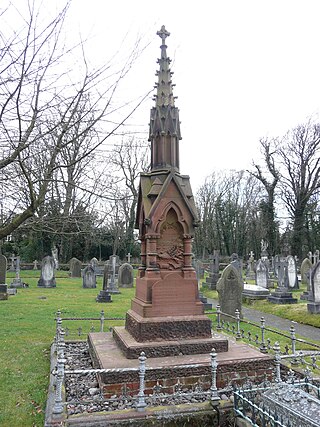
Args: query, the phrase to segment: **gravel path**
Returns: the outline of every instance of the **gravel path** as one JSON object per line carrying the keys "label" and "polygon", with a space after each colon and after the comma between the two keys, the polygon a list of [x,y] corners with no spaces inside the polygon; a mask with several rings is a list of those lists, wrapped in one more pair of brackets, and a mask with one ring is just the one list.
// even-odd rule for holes
{"label": "gravel path", "polygon": [[[265,325],[268,327],[275,327],[285,332],[289,333],[291,324],[293,324],[295,328],[296,333],[302,337],[307,340],[308,338],[314,340],[318,340],[320,343],[320,328],[302,324],[285,319],[275,315],[261,312],[255,309],[246,307],[242,307],[242,311],[244,318],[259,324],[262,316],[264,317],[266,322]],[[212,304],[214,309],[218,305],[218,301],[213,299],[207,298],[208,302]]]}

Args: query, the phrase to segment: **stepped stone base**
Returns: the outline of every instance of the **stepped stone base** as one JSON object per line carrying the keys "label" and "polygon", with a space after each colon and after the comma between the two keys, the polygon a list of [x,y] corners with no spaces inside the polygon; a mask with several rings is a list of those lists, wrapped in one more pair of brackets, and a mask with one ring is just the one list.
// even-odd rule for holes
{"label": "stepped stone base", "polygon": [[307,308],[309,313],[314,314],[320,314],[320,303],[311,302],[307,304]]}
{"label": "stepped stone base", "polygon": [[198,338],[211,338],[211,321],[207,316],[203,315],[177,316],[155,317],[143,317],[132,310],[128,310],[126,317],[126,328],[135,340],[139,342],[153,342],[159,340],[167,341],[168,340],[187,339]]}
{"label": "stepped stone base", "polygon": [[267,298],[268,301],[272,303],[279,304],[296,304],[298,300],[297,299],[292,297],[292,293],[288,292],[280,293],[282,292],[274,292],[272,295]]}
{"label": "stepped stone base", "polygon": [[113,337],[126,358],[131,359],[137,359],[143,350],[147,358],[149,358],[195,354],[210,353],[213,347],[215,348],[216,352],[226,352],[228,349],[228,340],[222,337],[217,338],[191,339],[179,339],[167,341],[141,342],[137,342],[124,327],[113,327]]}
{"label": "stepped stone base", "polygon": [[101,290],[96,298],[96,301],[100,303],[108,303],[112,302],[111,295],[105,290]]}
{"label": "stepped stone base", "polygon": [[[181,385],[190,388],[201,382],[204,390],[209,390],[212,380],[210,352],[202,354],[197,354],[173,356],[146,358],[145,394],[152,394],[154,385],[162,386],[162,393],[174,393],[178,380]],[[131,394],[137,394],[139,390],[139,359],[128,359],[118,346],[111,333],[89,333],[88,340],[90,354],[95,368],[110,369],[110,371],[98,375],[99,384],[104,395],[107,398],[115,394],[122,394],[124,387]],[[263,354],[245,344],[229,340],[228,351],[217,353],[218,366],[217,371],[217,388],[225,387],[232,380],[240,384],[244,382],[249,378],[255,383],[262,382],[266,376],[271,379],[272,373],[274,368],[273,357],[267,354]],[[214,339],[223,341],[227,338],[222,334],[215,334]]]}

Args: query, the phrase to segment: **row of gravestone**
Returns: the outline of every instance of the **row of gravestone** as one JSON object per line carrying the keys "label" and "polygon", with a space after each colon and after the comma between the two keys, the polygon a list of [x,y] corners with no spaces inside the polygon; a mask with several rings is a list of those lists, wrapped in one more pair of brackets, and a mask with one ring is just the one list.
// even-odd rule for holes
{"label": "row of gravestone", "polygon": [[[223,271],[216,288],[218,292],[219,300],[219,304],[222,312],[234,316],[237,309],[241,315],[243,292],[244,294],[245,286],[239,270],[232,262]],[[315,314],[320,314],[320,261],[315,264],[310,275],[310,289],[307,306],[309,312]],[[286,287],[281,286],[267,299],[271,302],[288,304],[296,301]],[[226,320],[232,320],[232,318],[228,318]]]}

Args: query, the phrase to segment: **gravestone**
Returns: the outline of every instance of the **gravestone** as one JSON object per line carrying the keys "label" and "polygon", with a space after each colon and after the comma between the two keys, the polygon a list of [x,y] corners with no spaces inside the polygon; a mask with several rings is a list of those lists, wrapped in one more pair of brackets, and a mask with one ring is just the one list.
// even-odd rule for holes
{"label": "gravestone", "polygon": [[118,284],[119,288],[132,288],[134,279],[133,274],[133,267],[128,263],[124,263],[119,267],[118,278]]}
{"label": "gravestone", "polygon": [[308,311],[309,313],[316,314],[320,314],[320,261],[318,261],[316,265],[315,265],[311,275],[311,293],[310,300],[307,305]]}
{"label": "gravestone", "polygon": [[109,266],[109,261],[106,261],[104,265],[103,280],[103,289],[106,290],[108,289],[108,282]]}
{"label": "gravestone", "polygon": [[7,285],[5,284],[0,284],[0,300],[8,300],[8,294]]}
{"label": "gravestone", "polygon": [[264,261],[268,260],[268,254],[267,250],[268,246],[268,242],[266,240],[262,239],[261,242],[261,259]]}
{"label": "gravestone", "polygon": [[246,274],[246,280],[254,280],[255,278],[255,263],[253,250],[252,252],[251,250],[247,265]]}
{"label": "gravestone", "polygon": [[268,288],[268,270],[267,263],[261,259],[257,262],[256,271],[256,275],[255,282],[257,286],[265,288],[265,289]]}
{"label": "gravestone", "polygon": [[10,272],[14,272],[15,270],[15,265],[16,257],[13,253],[10,258],[9,256],[10,261],[10,265],[9,270]]}
{"label": "gravestone", "polygon": [[99,293],[96,298],[96,301],[100,303],[107,303],[112,302],[111,296],[109,292],[108,291],[108,277],[109,261],[107,261],[104,265],[103,280],[103,284],[102,289]]}
{"label": "gravestone", "polygon": [[36,260],[34,260],[33,265],[33,270],[37,270],[38,268],[38,261]]}
{"label": "gravestone", "polygon": [[51,288],[56,287],[56,282],[54,273],[56,264],[54,258],[50,256],[47,256],[43,258],[41,268],[41,275],[37,285],[39,287]]}
{"label": "gravestone", "polygon": [[302,262],[300,269],[301,279],[301,283],[307,285],[308,285],[309,281],[308,276],[309,278],[309,272],[311,268],[312,270],[312,263],[309,258],[305,258]]}
{"label": "gravestone", "polygon": [[207,278],[206,277],[206,282],[203,282],[203,285],[207,286],[210,289],[215,291],[216,287],[219,277],[219,251],[215,250],[211,258],[209,265],[209,274]]}
{"label": "gravestone", "polygon": [[268,296],[270,296],[270,291],[264,287],[244,283],[244,289],[242,295],[242,300],[248,302],[255,300],[267,299]]}
{"label": "gravestone", "polygon": [[78,278],[81,277],[82,262],[76,258],[72,258],[69,262],[70,277],[74,278]]}
{"label": "gravestone", "polygon": [[[243,281],[240,277],[238,269],[231,263],[224,269],[220,278],[217,284],[217,289],[219,297],[219,304],[222,312],[230,315],[235,316],[235,311],[239,310],[241,316],[242,304],[242,294],[244,287]],[[223,319],[230,322],[234,322],[236,320],[224,315]]]}
{"label": "gravestone", "polygon": [[14,259],[15,277],[10,284],[10,288],[23,288],[23,283],[20,277],[20,257],[18,256],[17,255]]}
{"label": "gravestone", "polygon": [[120,292],[118,288],[118,282],[119,262],[119,258],[117,255],[113,255],[109,257],[109,261],[107,265],[107,291],[111,294],[119,294]]}
{"label": "gravestone", "polygon": [[1,254],[0,255],[0,284],[6,284],[6,278],[7,264],[7,260],[5,256]]}
{"label": "gravestone", "polygon": [[196,276],[198,280],[198,282],[202,279],[204,278],[204,269],[203,262],[200,260],[194,260],[193,265],[195,269],[196,272]]}
{"label": "gravestone", "polygon": [[280,257],[276,262],[275,269],[276,267],[277,274],[278,286],[275,292],[274,292],[268,297],[268,301],[272,303],[279,304],[293,304],[297,303],[297,299],[292,297],[292,292],[290,292],[289,284],[288,269],[288,262],[287,258]]}
{"label": "gravestone", "polygon": [[291,255],[290,254],[287,258],[288,267],[288,288],[292,290],[293,289],[299,289],[297,271],[295,258]]}
{"label": "gravestone", "polygon": [[96,276],[94,268],[91,264],[90,264],[86,266],[83,271],[83,288],[96,288]]}

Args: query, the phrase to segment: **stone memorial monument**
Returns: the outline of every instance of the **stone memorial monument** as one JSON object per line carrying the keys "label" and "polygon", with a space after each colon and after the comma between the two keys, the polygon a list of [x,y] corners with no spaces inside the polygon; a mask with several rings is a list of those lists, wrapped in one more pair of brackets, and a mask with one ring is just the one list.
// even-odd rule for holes
{"label": "stone memorial monument", "polygon": [[[217,288],[219,299],[219,303],[221,311],[232,316],[235,316],[235,311],[238,310],[241,316],[242,304],[242,294],[244,287],[243,281],[241,279],[239,274],[239,270],[231,263],[224,269],[220,278],[217,284]],[[224,315],[223,319],[230,322],[234,322],[236,320]]]}
{"label": "stone memorial monument", "polygon": [[86,266],[83,271],[83,288],[96,288],[96,276],[94,268],[91,264],[90,264]]}
{"label": "stone memorial monument", "polygon": [[300,269],[301,279],[301,283],[306,285],[309,281],[308,277],[309,275],[309,273],[313,266],[312,263],[309,258],[306,258],[302,261]]}
{"label": "stone memorial monument", "polygon": [[256,277],[255,270],[255,262],[253,250],[252,252],[251,250],[247,264],[246,275],[246,280],[255,280],[255,275]]}
{"label": "stone memorial monument", "polygon": [[307,306],[309,313],[316,314],[320,314],[320,261],[318,261],[316,265],[315,265],[311,275],[311,296],[310,300],[307,305]]}
{"label": "stone memorial monument", "polygon": [[52,288],[56,287],[55,273],[55,268],[56,264],[54,258],[50,256],[47,256],[43,258],[41,268],[41,275],[37,285],[39,287]]}
{"label": "stone memorial monument", "polygon": [[259,260],[258,261],[256,267],[256,276],[255,281],[256,285],[264,288],[268,288],[268,267],[266,262],[261,259]]}
{"label": "stone memorial monument", "polygon": [[70,277],[75,278],[80,278],[82,275],[81,271],[82,269],[82,262],[76,258],[72,258],[69,262],[69,265]]}
{"label": "stone memorial monument", "polygon": [[[204,313],[204,307],[199,299],[198,284],[195,270],[192,265],[192,241],[198,221],[196,208],[188,176],[180,174],[179,155],[180,125],[179,116],[172,90],[172,74],[169,66],[171,61],[167,56],[165,40],[169,35],[163,25],[158,34],[162,39],[155,104],[151,111],[149,140],[151,144],[151,169],[149,173],[141,173],[136,218],[136,226],[139,230],[139,239],[141,243],[141,263],[136,281],[135,295],[131,302],[131,309],[127,311],[125,326],[115,326],[112,333],[90,333],[88,339],[90,353],[95,366],[107,370],[99,376],[99,383],[104,394],[112,394],[126,383],[138,393],[138,376],[131,373],[120,372],[131,364],[127,359],[136,359],[143,351],[148,359],[148,368],[146,372],[146,384],[155,384],[156,379],[164,385],[177,378],[184,384],[195,384],[198,380],[210,381],[212,376],[210,354],[213,347],[218,354],[228,352],[229,342],[223,334],[214,334],[211,329],[211,320]],[[273,358],[248,347],[243,351],[242,345],[227,362],[219,362],[219,369],[225,363],[226,368],[239,371],[250,370],[263,372],[272,369]],[[232,267],[234,273],[238,279],[238,272]],[[172,388],[166,387],[167,392],[172,393]]]}
{"label": "stone memorial monument", "polygon": [[132,288],[134,279],[133,274],[133,267],[128,263],[124,263],[119,267],[118,278],[118,287],[121,288]]}
{"label": "stone memorial monument", "polygon": [[14,269],[15,273],[15,277],[10,284],[10,288],[23,288],[23,283],[20,277],[20,257],[18,256],[16,256],[13,261]]}
{"label": "stone memorial monument", "polygon": [[5,256],[1,254],[0,255],[0,284],[6,284],[6,278],[7,264],[7,260]]}
{"label": "stone memorial monument", "polygon": [[207,286],[209,289],[214,290],[216,289],[216,285],[218,281],[219,277],[219,251],[215,250],[212,256],[211,257],[209,265],[209,274],[207,278],[206,277],[206,282],[203,282],[203,285]]}
{"label": "stone memorial monument", "polygon": [[277,289],[268,297],[268,301],[272,303],[279,304],[293,304],[297,303],[297,299],[292,297],[292,293],[289,288],[288,266],[288,262],[287,257],[285,258],[280,257],[280,258],[276,260],[276,265],[275,265],[278,284]]}
{"label": "stone memorial monument", "polygon": [[113,256],[110,256],[107,265],[105,265],[104,276],[104,282],[106,281],[107,285],[106,290],[111,294],[118,294],[120,293],[118,285],[119,260],[119,256],[115,255],[111,255]]}
{"label": "stone memorial monument", "polygon": [[289,289],[293,290],[294,289],[299,289],[297,271],[296,262],[295,258],[291,255],[290,254],[287,258],[288,267],[288,285]]}

